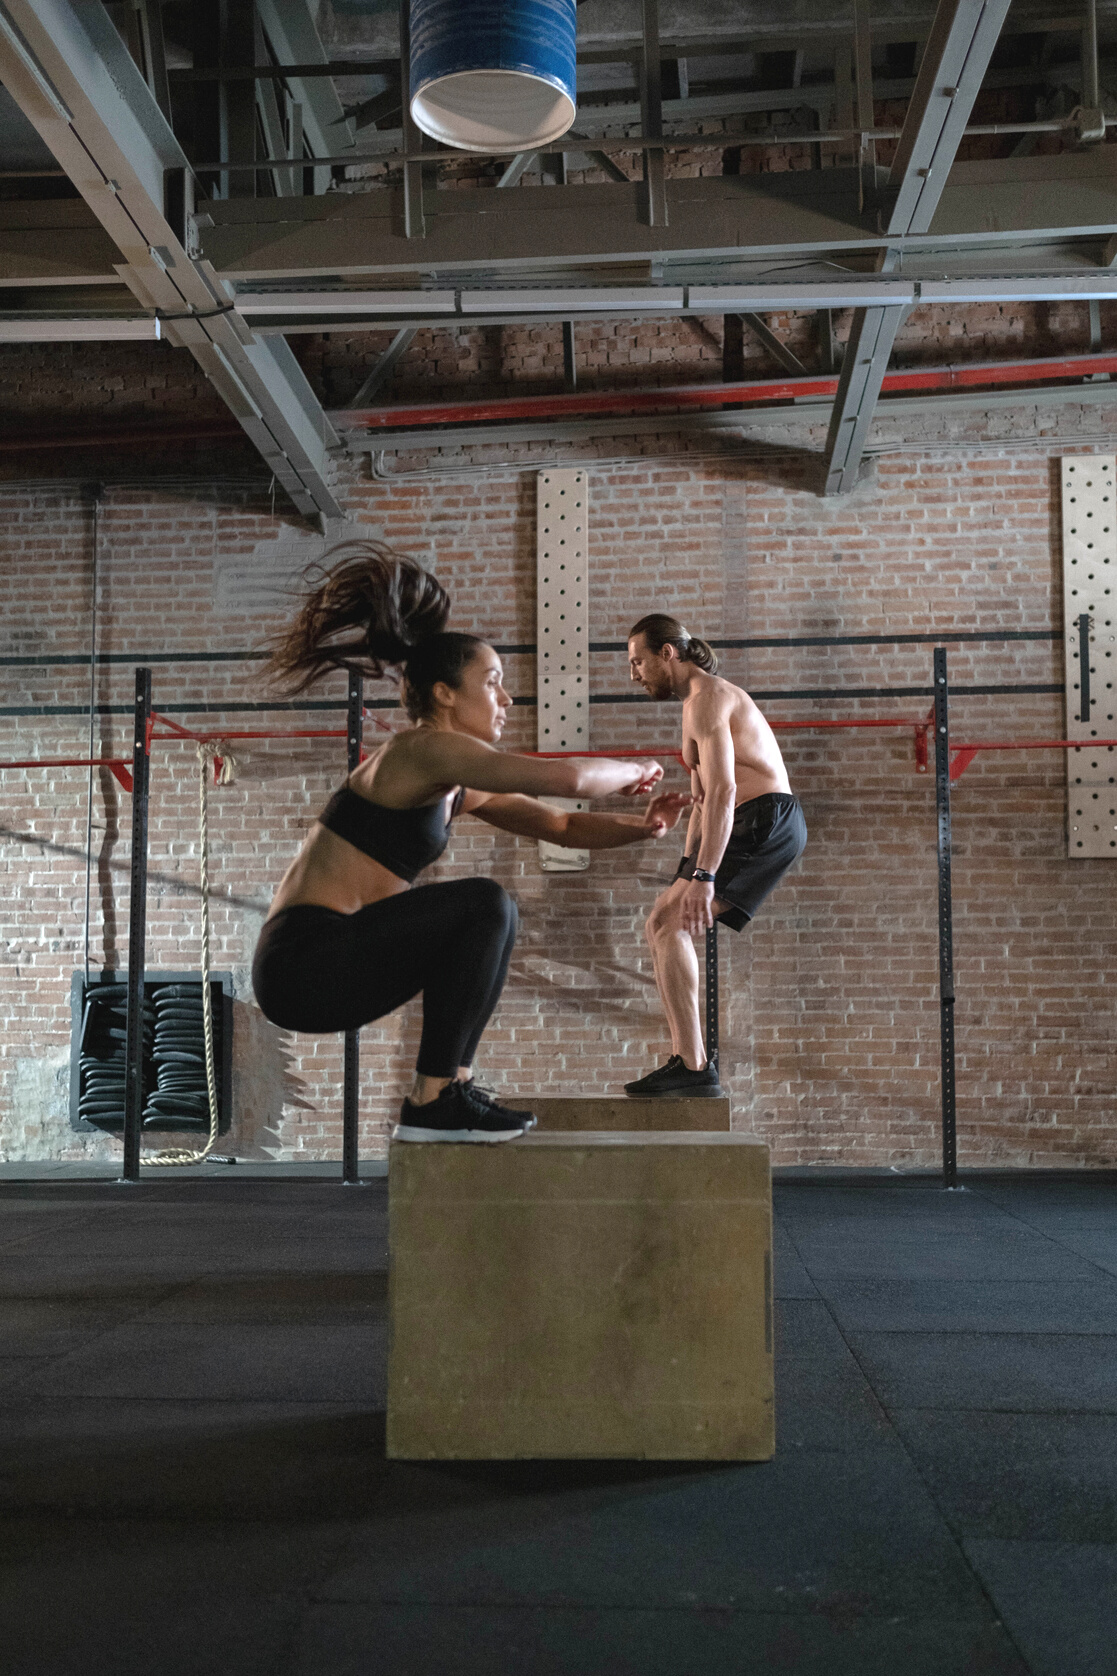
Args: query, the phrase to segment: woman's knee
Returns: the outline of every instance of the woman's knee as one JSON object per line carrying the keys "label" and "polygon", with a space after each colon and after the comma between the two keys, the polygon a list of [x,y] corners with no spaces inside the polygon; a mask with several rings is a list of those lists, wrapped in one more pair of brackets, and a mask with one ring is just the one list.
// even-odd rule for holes
{"label": "woman's knee", "polygon": [[505,936],[515,931],[518,921],[518,912],[514,900],[498,882],[490,878],[478,877],[461,881],[460,899],[469,919],[479,926],[483,925]]}

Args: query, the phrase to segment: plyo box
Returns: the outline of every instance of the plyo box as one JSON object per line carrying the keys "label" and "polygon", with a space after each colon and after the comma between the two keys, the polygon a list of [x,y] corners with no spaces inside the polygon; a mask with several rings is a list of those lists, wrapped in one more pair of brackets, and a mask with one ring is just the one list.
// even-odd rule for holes
{"label": "plyo box", "polygon": [[404,1459],[585,1458],[763,1460],[774,1452],[771,1284],[771,1195],[768,1147],[752,1136],[722,1132],[542,1133],[505,1143],[480,1145],[393,1143],[390,1152],[390,1355],[386,1453]]}

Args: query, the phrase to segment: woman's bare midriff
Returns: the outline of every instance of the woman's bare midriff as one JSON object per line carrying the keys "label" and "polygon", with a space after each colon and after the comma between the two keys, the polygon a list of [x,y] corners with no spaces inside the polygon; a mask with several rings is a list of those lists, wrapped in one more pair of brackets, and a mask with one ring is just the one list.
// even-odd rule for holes
{"label": "woman's bare midriff", "polygon": [[302,849],[287,871],[275,895],[267,919],[286,907],[305,905],[325,907],[348,915],[410,888],[408,883],[337,835],[315,822]]}
{"label": "woman's bare midriff", "polygon": [[[316,821],[280,884],[266,919],[287,907],[306,905],[325,907],[347,915],[411,888],[409,883]],[[360,796],[394,810],[415,806],[399,799],[411,789],[405,781],[402,787],[394,783],[399,777],[397,758],[406,752],[406,736],[400,736],[374,750],[349,777],[348,784]],[[393,760],[387,764],[387,776],[379,774],[391,749]]]}

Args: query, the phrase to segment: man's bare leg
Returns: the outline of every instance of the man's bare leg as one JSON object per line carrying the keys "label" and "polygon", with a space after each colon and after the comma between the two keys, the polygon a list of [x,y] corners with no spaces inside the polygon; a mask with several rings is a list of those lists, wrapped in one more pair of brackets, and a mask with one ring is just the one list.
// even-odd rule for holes
{"label": "man's bare leg", "polygon": [[703,1070],[706,1062],[698,1005],[699,983],[698,961],[692,938],[681,926],[678,907],[679,890],[667,893],[658,900],[647,923],[646,932],[653,955],[656,980],[671,1034],[673,1050],[690,1070]]}
{"label": "man's bare leg", "polygon": [[678,1035],[669,1009],[664,977],[660,969],[660,960],[657,941],[652,929],[652,921],[650,917],[645,926],[645,935],[652,958],[654,976],[664,1015],[669,1027],[671,1038],[671,1052],[674,1057],[680,1054]]}

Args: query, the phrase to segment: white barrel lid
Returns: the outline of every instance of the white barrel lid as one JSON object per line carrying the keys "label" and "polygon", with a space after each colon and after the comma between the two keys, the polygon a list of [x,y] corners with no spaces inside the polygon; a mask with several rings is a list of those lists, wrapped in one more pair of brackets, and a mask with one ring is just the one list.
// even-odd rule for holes
{"label": "white barrel lid", "polygon": [[543,146],[565,135],[575,119],[576,107],[569,93],[549,79],[526,71],[486,68],[454,72],[427,82],[411,97],[410,108],[413,120],[424,133],[439,142],[470,151],[528,150]]}

